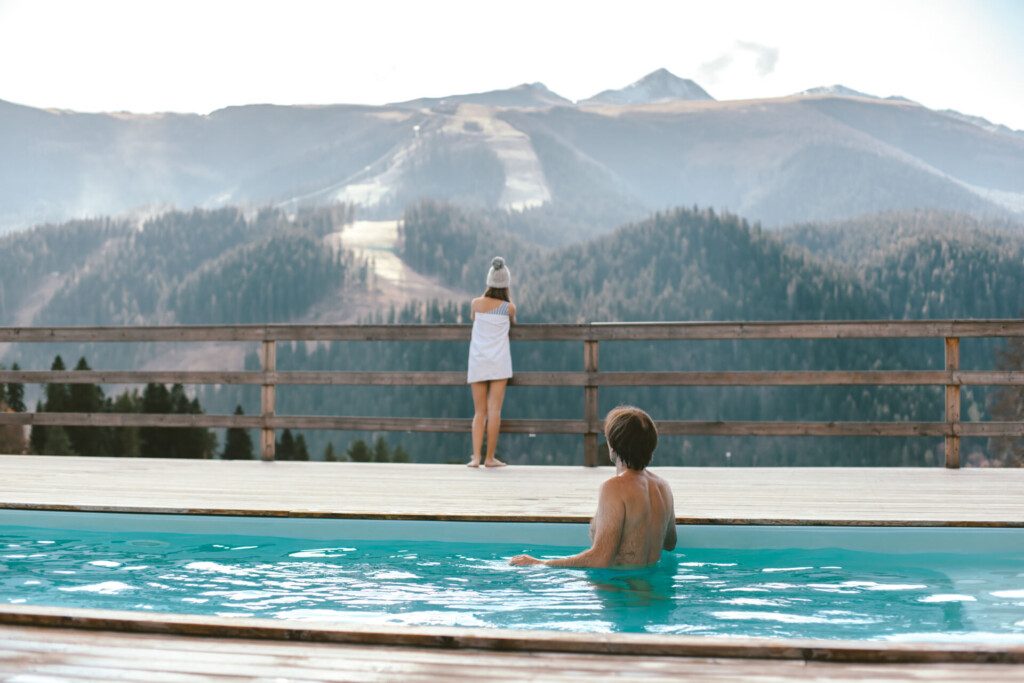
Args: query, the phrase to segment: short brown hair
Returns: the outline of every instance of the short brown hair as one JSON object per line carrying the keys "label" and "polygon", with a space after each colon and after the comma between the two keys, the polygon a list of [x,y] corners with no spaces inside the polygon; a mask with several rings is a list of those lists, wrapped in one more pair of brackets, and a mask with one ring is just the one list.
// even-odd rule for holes
{"label": "short brown hair", "polygon": [[647,467],[657,446],[658,436],[656,427],[652,419],[645,411],[633,406],[619,406],[610,411],[605,418],[605,435],[610,448],[623,462],[629,469],[642,470]]}

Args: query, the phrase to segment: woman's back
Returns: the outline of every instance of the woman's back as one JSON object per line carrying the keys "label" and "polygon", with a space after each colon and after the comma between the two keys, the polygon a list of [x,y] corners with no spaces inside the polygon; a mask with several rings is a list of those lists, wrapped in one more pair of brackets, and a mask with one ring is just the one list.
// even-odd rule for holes
{"label": "woman's back", "polygon": [[514,305],[506,301],[484,297],[473,300],[473,326],[470,345],[467,380],[469,383],[499,379],[506,379],[512,376],[512,368],[508,334],[514,314]]}

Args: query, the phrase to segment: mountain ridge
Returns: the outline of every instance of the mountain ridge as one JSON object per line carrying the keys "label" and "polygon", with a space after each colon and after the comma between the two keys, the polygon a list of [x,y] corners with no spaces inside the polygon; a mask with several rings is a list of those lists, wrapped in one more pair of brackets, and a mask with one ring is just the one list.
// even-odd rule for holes
{"label": "mountain ridge", "polygon": [[[126,214],[156,207],[180,208],[275,204],[290,210],[340,201],[357,203],[368,217],[396,218],[408,203],[423,197],[520,212],[544,207],[559,220],[551,225],[555,242],[588,236],[581,224],[592,222],[591,235],[664,206],[697,204],[721,207],[774,227],[810,220],[837,220],[876,211],[929,207],[981,215],[1024,215],[1024,134],[975,117],[935,111],[901,99],[822,94],[731,101],[671,99],[631,104],[589,102],[578,106],[537,83],[497,91],[379,106],[352,104],[286,106],[267,104],[226,107],[207,114],[97,114],[43,110],[0,101],[0,232],[79,217]],[[665,69],[645,76],[684,82]],[[511,98],[509,106],[495,104],[495,98]]]}
{"label": "mountain ridge", "polygon": [[622,88],[604,90],[588,98],[578,101],[577,104],[647,104],[672,100],[702,101],[715,99],[693,80],[680,78],[663,67],[646,75],[640,79]]}

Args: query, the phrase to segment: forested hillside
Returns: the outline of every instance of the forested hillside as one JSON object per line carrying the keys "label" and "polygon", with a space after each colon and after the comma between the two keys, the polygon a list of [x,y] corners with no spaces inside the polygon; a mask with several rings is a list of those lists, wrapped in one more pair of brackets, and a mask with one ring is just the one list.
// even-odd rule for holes
{"label": "forested hillside", "polygon": [[[401,256],[416,268],[469,291],[480,290],[490,255],[506,255],[513,275],[513,293],[523,322],[659,320],[764,320],[1014,316],[1024,284],[1019,238],[1000,231],[991,243],[970,234],[960,237],[929,224],[856,264],[816,256],[734,216],[705,210],[674,210],[581,245],[548,252],[513,237],[477,214],[435,203],[423,203],[406,211]],[[831,388],[669,388],[603,389],[601,410],[627,400],[650,408],[657,419],[836,420],[940,420],[944,404],[939,388],[835,387]],[[811,343],[776,341],[602,344],[602,369],[926,369],[942,367],[941,341],[836,340]],[[923,465],[940,461],[938,439],[668,438],[662,455],[673,464],[770,464]],[[278,396],[287,413],[466,416],[472,411],[465,388],[331,388],[290,390]],[[299,344],[279,350],[279,367],[293,369],[359,369],[462,370],[466,360],[462,344],[343,344],[309,347]],[[511,388],[505,417],[578,418],[583,404],[580,390]],[[507,456],[518,462],[580,462],[579,438],[508,435],[502,443]],[[582,352],[577,343],[520,343],[513,346],[514,365],[518,370],[582,369]],[[461,435],[394,435],[416,460],[460,460],[466,439]],[[381,312],[379,320],[409,322],[467,322],[464,308],[410,305],[399,311]],[[964,343],[964,367],[994,367],[997,344],[971,340]],[[981,389],[964,390],[964,414],[971,419],[987,418],[991,397]],[[326,442],[352,436],[310,435],[315,454]],[[887,216],[877,217],[876,236],[892,229]],[[984,442],[964,445],[979,452]],[[944,215],[955,226],[956,215]]]}
{"label": "forested hillside", "polygon": [[[352,207],[340,205],[331,208],[303,211],[293,216],[278,210],[264,210],[248,215],[238,208],[166,212],[139,224],[125,220],[101,219],[43,226],[0,239],[0,324],[136,324],[193,320],[255,322],[288,320],[322,295],[326,286],[356,283],[367,278],[363,264],[354,263],[350,254],[322,249],[321,238],[352,221]],[[234,297],[235,308],[224,309],[226,297]],[[287,306],[274,297],[288,297]]]}
{"label": "forested hillside", "polygon": [[[746,320],[1009,317],[1021,314],[1024,285],[1024,241],[1013,223],[981,223],[956,214],[920,212],[878,215],[842,224],[801,226],[775,234],[733,215],[695,208],[662,212],[585,243],[556,249],[541,247],[515,228],[514,216],[423,201],[405,210],[397,251],[416,270],[458,290],[481,291],[490,257],[503,254],[510,265],[520,322],[667,320]],[[83,321],[248,322],[291,319],[327,291],[363,286],[366,268],[321,239],[351,219],[349,209],[290,216],[271,210],[247,217],[237,211],[174,213],[139,228],[111,221],[102,224],[107,246],[92,249],[83,240],[78,261],[61,251],[59,235],[77,236],[78,225],[41,229],[22,236],[39,250],[21,277],[45,277],[45,268],[65,267],[71,274],[36,319],[75,312]],[[658,419],[837,420],[937,420],[943,412],[942,390],[935,387],[658,388],[602,388],[601,411],[623,402],[642,404]],[[932,369],[943,365],[941,340],[828,340],[824,341],[630,342],[601,344],[600,367],[606,370]],[[940,462],[939,439],[685,438],[666,438],[658,455],[666,465],[926,465]],[[465,387],[322,387],[280,387],[279,414],[469,417],[472,403]],[[278,367],[282,370],[463,370],[466,350],[464,343],[279,344]],[[512,388],[503,415],[509,418],[580,418],[583,392],[575,388]],[[579,437],[509,435],[502,440],[503,456],[515,463],[579,463],[582,457]],[[580,370],[583,364],[579,343],[515,343],[512,351],[516,370]],[[468,449],[467,435],[391,434],[387,440],[420,461],[462,461]],[[413,300],[369,316],[372,322],[468,322],[467,305]],[[258,412],[257,388],[201,388],[198,398],[209,413]],[[314,459],[348,451],[360,454],[378,434],[308,432],[303,435]],[[1000,343],[966,339],[962,348],[964,368],[986,368],[1016,362]],[[996,406],[1004,417],[1013,399],[976,388],[963,391],[963,413],[969,419],[987,419]],[[981,460],[985,442],[964,442],[967,459]],[[223,223],[225,237],[202,237]],[[1001,447],[998,462],[1009,462],[1011,449]],[[12,281],[6,291],[23,292],[30,290]],[[248,356],[246,368],[258,368],[256,355]]]}
{"label": "forested hillside", "polygon": [[[0,239],[0,325],[111,325],[286,322],[300,317],[321,299],[364,290],[368,277],[367,264],[324,238],[353,221],[353,209],[349,204],[289,213],[274,209],[246,212],[239,208],[166,212],[140,223],[108,219],[42,226]],[[154,362],[155,354],[167,352],[168,348],[138,344],[85,346],[64,344],[56,345],[18,345],[7,350],[0,362],[18,362],[25,368],[46,368],[56,352],[68,357],[87,356],[97,367],[128,368]]]}

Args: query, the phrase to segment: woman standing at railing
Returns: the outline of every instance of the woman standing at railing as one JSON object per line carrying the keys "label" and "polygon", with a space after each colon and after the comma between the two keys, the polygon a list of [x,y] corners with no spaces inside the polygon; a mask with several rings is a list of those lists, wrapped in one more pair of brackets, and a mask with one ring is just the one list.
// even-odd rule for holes
{"label": "woman standing at railing", "polygon": [[474,404],[474,415],[472,423],[472,453],[468,467],[480,467],[485,427],[487,434],[487,452],[483,464],[487,467],[506,466],[495,455],[500,427],[502,405],[508,380],[513,375],[509,344],[509,328],[515,322],[516,306],[509,300],[510,273],[502,258],[495,256],[487,276],[485,293],[471,302],[473,325],[469,353],[467,381],[470,385]]}

